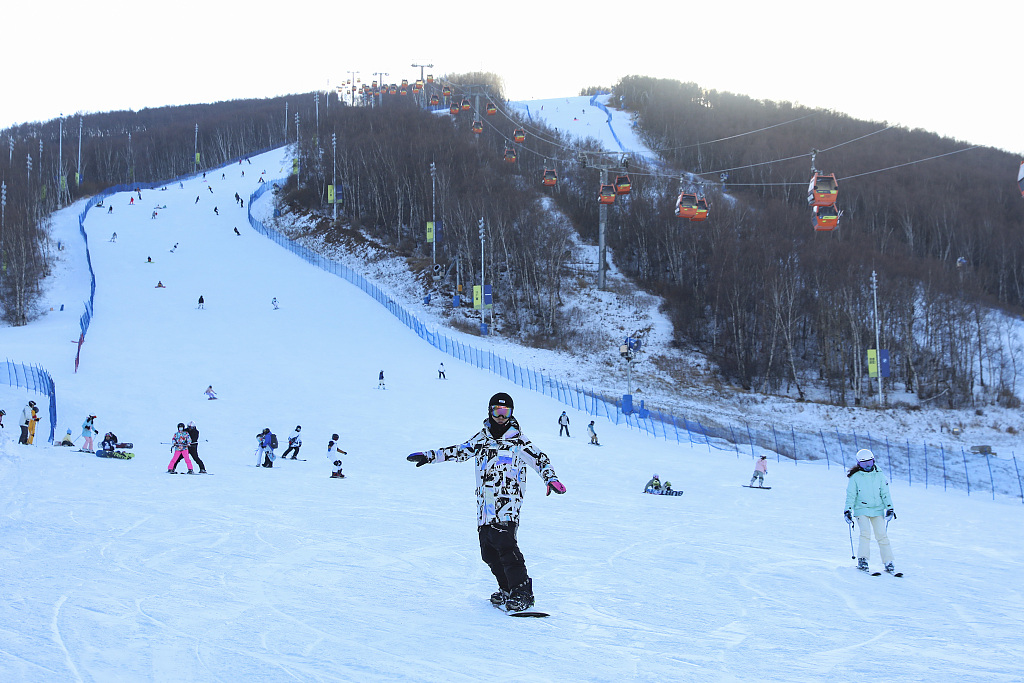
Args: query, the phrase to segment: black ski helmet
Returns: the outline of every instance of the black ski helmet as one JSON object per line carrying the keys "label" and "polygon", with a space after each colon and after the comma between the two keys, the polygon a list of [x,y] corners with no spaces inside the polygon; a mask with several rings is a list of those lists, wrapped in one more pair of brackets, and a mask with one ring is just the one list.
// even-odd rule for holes
{"label": "black ski helmet", "polygon": [[177,426],[178,429],[181,430],[185,429],[185,424],[181,422],[179,422]]}
{"label": "black ski helmet", "polygon": [[296,425],[295,431],[301,431],[301,427],[299,424],[297,427]]}
{"label": "black ski helmet", "polygon": [[488,414],[490,414],[490,410],[495,406],[507,406],[510,410],[514,411],[514,404],[511,396],[503,392],[499,392],[491,397],[488,404]]}
{"label": "black ski helmet", "polygon": [[332,434],[332,439],[333,441],[337,441],[340,438],[338,434]]}

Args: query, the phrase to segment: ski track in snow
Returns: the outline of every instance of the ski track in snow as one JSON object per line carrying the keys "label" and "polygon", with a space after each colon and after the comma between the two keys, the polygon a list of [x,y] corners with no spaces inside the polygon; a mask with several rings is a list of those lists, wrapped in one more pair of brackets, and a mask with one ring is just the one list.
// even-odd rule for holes
{"label": "ski track in snow", "polygon": [[[1024,658],[1019,502],[892,483],[898,517],[889,530],[902,579],[862,576],[854,569],[842,516],[846,479],[840,468],[772,466],[766,493],[743,489],[754,465],[750,457],[659,441],[607,423],[600,430],[603,449],[589,449],[586,437],[559,438],[556,419],[565,406],[454,360],[429,347],[361,292],[280,249],[248,228],[243,210],[231,207],[234,191],[248,198],[262,169],[274,178],[287,156],[279,151],[253,158],[242,179],[237,164],[163,191],[144,191],[142,206],[128,207],[127,194],[110,197],[115,213],[91,211],[87,223],[97,275],[96,311],[77,375],[72,368],[80,304],[88,288],[75,206],[54,216],[54,234],[67,245],[43,298],[48,313],[24,328],[0,328],[3,356],[44,366],[55,378],[58,400],[58,436],[93,412],[100,428],[136,443],[134,460],[110,460],[47,445],[18,446],[12,425],[27,399],[25,389],[0,388],[8,425],[0,433],[0,562],[6,569],[0,603],[0,677],[13,681],[475,681],[485,677],[521,681],[1016,681]],[[519,538],[545,620],[510,620],[486,602],[494,583],[478,555],[472,463],[443,463],[415,469],[404,458],[410,452],[457,443],[478,431],[489,395],[509,390],[525,434],[549,455],[568,493],[545,497],[541,480],[529,473]],[[170,436],[177,421],[195,419],[202,433],[200,455],[217,477],[166,476]],[[301,423],[308,462],[277,462],[271,470],[252,466],[252,437],[266,425],[285,436]],[[331,480],[323,449],[331,432],[340,433],[346,480]],[[687,494],[669,498],[639,493],[654,471]],[[206,185],[214,186],[221,216],[213,215]],[[222,399],[209,403],[201,392],[211,382]],[[387,373],[389,391],[375,391],[380,369]],[[155,201],[168,207],[153,221],[147,208]],[[444,360],[449,380],[436,381],[436,364]],[[591,417],[569,409],[574,428]]]}

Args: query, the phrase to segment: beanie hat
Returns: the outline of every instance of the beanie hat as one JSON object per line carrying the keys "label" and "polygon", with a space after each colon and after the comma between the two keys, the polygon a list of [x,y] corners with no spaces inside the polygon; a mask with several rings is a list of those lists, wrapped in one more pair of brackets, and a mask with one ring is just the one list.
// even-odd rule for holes
{"label": "beanie hat", "polygon": [[499,392],[492,396],[488,404],[488,413],[493,406],[507,406],[510,410],[514,410],[513,399],[507,393]]}
{"label": "beanie hat", "polygon": [[872,451],[868,449],[860,449],[856,454],[857,461],[862,462],[874,459],[874,455]]}

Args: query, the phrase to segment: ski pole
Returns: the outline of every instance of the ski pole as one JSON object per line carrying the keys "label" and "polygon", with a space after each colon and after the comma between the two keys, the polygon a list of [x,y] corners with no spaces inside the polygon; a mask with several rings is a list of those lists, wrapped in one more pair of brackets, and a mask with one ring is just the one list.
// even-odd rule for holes
{"label": "ski pole", "polygon": [[852,522],[849,526],[849,531],[851,550],[851,559],[856,559],[853,542],[852,534],[853,526]]}

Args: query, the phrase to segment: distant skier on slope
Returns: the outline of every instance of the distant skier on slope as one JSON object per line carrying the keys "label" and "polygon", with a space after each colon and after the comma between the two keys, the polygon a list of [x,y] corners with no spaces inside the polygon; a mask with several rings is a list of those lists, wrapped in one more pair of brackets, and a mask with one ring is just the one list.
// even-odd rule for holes
{"label": "distant skier on slope", "polygon": [[569,432],[570,421],[567,415],[566,411],[562,411],[562,412],[558,419],[558,423],[560,427],[559,436],[561,437],[564,431],[566,437],[572,438]]}
{"label": "distant skier on slope", "polygon": [[301,436],[301,425],[297,425],[294,431],[287,439],[288,447],[283,453],[281,457],[282,460],[287,459],[290,452],[294,451],[294,453],[291,457],[292,460],[297,459],[302,443]]}
{"label": "distant skier on slope", "polygon": [[749,486],[753,488],[756,479],[758,482],[758,486],[763,487],[764,481],[764,477],[767,471],[766,456],[762,455],[755,465],[755,467]]}
{"label": "distant skier on slope", "polygon": [[346,478],[342,471],[342,462],[335,454],[347,455],[347,452],[336,445],[340,437],[336,433],[332,435],[327,447],[327,456],[335,468],[332,472],[330,478]]}
{"label": "distant skier on slope", "polygon": [[565,494],[567,488],[560,483],[547,455],[538,449],[520,432],[518,423],[513,416],[513,400],[507,393],[497,393],[489,399],[487,414],[483,429],[463,443],[431,451],[413,453],[406,458],[418,467],[431,463],[450,461],[462,462],[475,457],[478,535],[482,558],[497,580],[499,590],[490,596],[491,603],[510,612],[523,611],[533,606],[535,601],[530,577],[516,538],[528,465],[546,482],[547,493]]}

